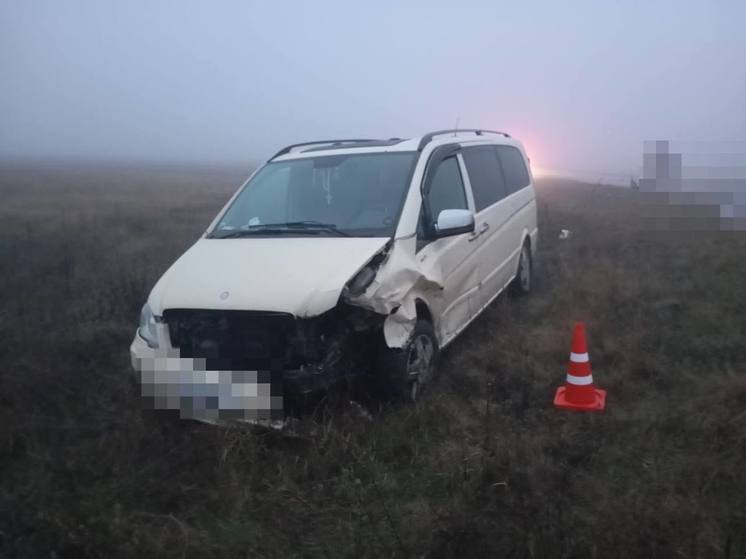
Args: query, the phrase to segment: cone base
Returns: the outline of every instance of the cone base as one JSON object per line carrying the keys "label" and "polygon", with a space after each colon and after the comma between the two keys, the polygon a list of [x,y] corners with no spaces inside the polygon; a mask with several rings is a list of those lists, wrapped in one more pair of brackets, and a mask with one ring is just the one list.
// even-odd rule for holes
{"label": "cone base", "polygon": [[595,397],[595,401],[588,404],[580,404],[567,401],[565,393],[567,388],[563,386],[557,389],[554,400],[554,406],[562,409],[566,409],[578,411],[592,411],[599,412],[605,409],[606,391],[601,389],[594,389]]}

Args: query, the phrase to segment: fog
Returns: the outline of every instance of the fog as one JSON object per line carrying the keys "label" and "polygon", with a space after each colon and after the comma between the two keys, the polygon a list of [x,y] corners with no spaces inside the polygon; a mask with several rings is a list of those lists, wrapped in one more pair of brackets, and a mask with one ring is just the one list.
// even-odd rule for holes
{"label": "fog", "polygon": [[147,2],[15,1],[0,3],[0,160],[81,160],[252,164],[290,142],[329,137],[407,137],[454,125],[504,130],[524,141],[535,167],[565,171],[640,174],[643,140],[743,140],[746,133],[746,34],[742,33],[746,10],[744,2],[616,2],[368,2]]}

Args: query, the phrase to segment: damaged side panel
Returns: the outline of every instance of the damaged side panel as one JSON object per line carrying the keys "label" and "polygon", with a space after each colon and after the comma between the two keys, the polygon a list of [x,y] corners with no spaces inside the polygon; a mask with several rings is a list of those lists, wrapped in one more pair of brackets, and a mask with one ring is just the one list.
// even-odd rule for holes
{"label": "damaged side panel", "polygon": [[429,302],[437,308],[442,295],[443,285],[440,271],[421,266],[416,260],[414,246],[416,239],[412,237],[392,241],[349,283],[354,286],[359,278],[363,278],[367,283],[364,290],[360,289],[363,279],[357,285],[358,289],[346,289],[341,297],[350,304],[367,309],[385,316],[383,331],[386,344],[393,348],[401,348],[406,344],[414,328],[417,318],[416,304],[418,299]]}

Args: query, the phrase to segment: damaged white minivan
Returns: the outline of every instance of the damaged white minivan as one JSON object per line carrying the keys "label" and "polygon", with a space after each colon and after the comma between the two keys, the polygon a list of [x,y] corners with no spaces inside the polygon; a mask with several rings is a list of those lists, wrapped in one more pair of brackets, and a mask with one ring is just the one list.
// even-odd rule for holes
{"label": "damaged white minivan", "polygon": [[528,160],[521,144],[506,133],[471,129],[432,132],[414,139],[316,141],[286,147],[257,169],[223,208],[202,237],[171,266],[153,288],[143,308],[139,326],[130,349],[133,366],[139,372],[143,396],[152,408],[179,410],[181,417],[213,421],[225,419],[281,420],[296,400],[323,392],[341,380],[360,375],[373,379],[392,398],[413,400],[431,378],[436,356],[506,287],[525,293],[531,291],[533,262],[537,244],[536,202]]}

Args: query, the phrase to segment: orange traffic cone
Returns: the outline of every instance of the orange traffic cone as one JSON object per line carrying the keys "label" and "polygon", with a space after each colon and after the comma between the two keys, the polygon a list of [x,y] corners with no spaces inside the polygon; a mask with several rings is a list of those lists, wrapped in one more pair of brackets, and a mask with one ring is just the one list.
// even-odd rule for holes
{"label": "orange traffic cone", "polygon": [[602,411],[605,407],[606,391],[594,387],[589,358],[587,351],[585,336],[585,327],[583,323],[576,323],[573,334],[572,345],[565,386],[558,388],[554,400],[555,407],[581,411]]}

